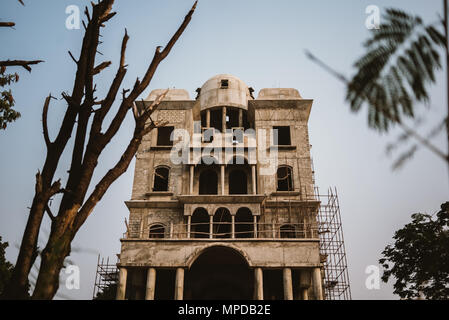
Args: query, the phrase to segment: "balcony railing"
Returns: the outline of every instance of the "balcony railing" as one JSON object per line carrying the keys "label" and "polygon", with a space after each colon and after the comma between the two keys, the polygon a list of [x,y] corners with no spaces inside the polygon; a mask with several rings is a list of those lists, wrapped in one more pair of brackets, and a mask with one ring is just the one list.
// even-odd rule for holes
{"label": "balcony railing", "polygon": [[123,234],[123,239],[174,240],[192,239],[199,240],[215,240],[238,239],[260,240],[275,239],[279,240],[294,239],[319,239],[318,228],[317,223],[265,223],[239,222],[198,222],[200,223],[182,224],[171,224],[167,227],[163,226],[148,228],[144,228],[139,232],[127,232]]}

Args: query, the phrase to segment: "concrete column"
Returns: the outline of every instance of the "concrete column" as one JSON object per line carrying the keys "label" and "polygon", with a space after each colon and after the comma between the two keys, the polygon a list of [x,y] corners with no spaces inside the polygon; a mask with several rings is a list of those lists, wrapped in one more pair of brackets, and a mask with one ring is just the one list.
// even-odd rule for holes
{"label": "concrete column", "polygon": [[222,128],[223,138],[226,131],[226,107],[223,107],[222,110]]}
{"label": "concrete column", "polygon": [[147,275],[146,294],[145,299],[148,300],[154,300],[155,293],[156,273],[156,269],[154,268],[149,268],[147,271]]}
{"label": "concrete column", "polygon": [[276,238],[276,233],[275,224],[276,223],[272,222],[272,235],[273,239]]}
{"label": "concrete column", "polygon": [[221,194],[224,195],[225,195],[225,167],[223,164],[220,166],[221,172]]}
{"label": "concrete column", "polygon": [[231,215],[231,236],[233,240],[235,237],[235,215]]}
{"label": "concrete column", "polygon": [[193,191],[194,175],[194,165],[191,165],[190,168],[190,174],[189,178],[190,178],[189,190],[189,194],[192,195],[193,195]]}
{"label": "concrete column", "polygon": [[212,239],[213,237],[213,215],[210,215],[209,228],[209,238]]}
{"label": "concrete column", "polygon": [[284,300],[293,300],[293,296],[292,279],[292,273],[290,268],[284,268],[283,271],[283,280],[284,296]]}
{"label": "concrete column", "polygon": [[301,270],[300,275],[300,281],[299,286],[302,300],[308,300],[308,290],[311,284],[310,270]]}
{"label": "concrete column", "polygon": [[243,110],[239,108],[239,127],[243,127]]}
{"label": "concrete column", "polygon": [[210,112],[209,108],[206,112],[206,127],[209,128],[210,128]]}
{"label": "concrete column", "polygon": [[119,270],[119,281],[117,289],[116,298],[116,300],[125,300],[126,289],[127,275],[127,269],[123,267],[120,267]]}
{"label": "concrete column", "polygon": [[190,214],[187,218],[187,238],[190,238],[191,236],[191,216]]}
{"label": "concrete column", "polygon": [[313,279],[312,279],[315,297],[316,300],[323,300],[322,285],[321,275],[321,271],[319,267],[313,269],[313,273],[312,275]]}
{"label": "concrete column", "polygon": [[255,268],[254,271],[254,291],[255,289],[254,295],[254,299],[257,300],[263,300],[263,273],[262,268]]}
{"label": "concrete column", "polygon": [[257,194],[256,177],[256,166],[254,165],[251,166],[252,172],[252,191],[254,195]]}
{"label": "concrete column", "polygon": [[301,288],[301,296],[302,300],[309,300],[308,295],[308,288]]}
{"label": "concrete column", "polygon": [[174,299],[177,300],[183,300],[184,284],[184,269],[182,268],[177,268],[176,271],[175,291],[175,295]]}
{"label": "concrete column", "polygon": [[254,228],[253,237],[256,238],[258,237],[257,233],[258,235],[257,220],[257,216],[255,215],[253,215],[253,230]]}
{"label": "concrete column", "polygon": [[174,232],[174,225],[172,221],[170,223],[170,233],[169,235],[171,240],[173,238]]}

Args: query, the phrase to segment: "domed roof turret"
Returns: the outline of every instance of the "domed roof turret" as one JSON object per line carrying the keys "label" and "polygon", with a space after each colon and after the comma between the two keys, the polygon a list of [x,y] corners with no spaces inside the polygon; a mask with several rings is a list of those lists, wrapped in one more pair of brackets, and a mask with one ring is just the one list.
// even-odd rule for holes
{"label": "domed roof turret", "polygon": [[199,96],[201,110],[215,107],[224,106],[236,107],[244,109],[247,109],[249,99],[252,99],[250,93],[248,86],[241,80],[233,75],[225,74],[221,74],[213,77],[206,81],[201,88]]}

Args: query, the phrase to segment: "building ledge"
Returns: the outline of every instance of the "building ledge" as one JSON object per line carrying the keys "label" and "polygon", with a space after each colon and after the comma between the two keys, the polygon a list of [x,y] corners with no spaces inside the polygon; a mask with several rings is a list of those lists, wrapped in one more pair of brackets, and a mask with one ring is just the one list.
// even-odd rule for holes
{"label": "building ledge", "polygon": [[128,209],[135,208],[180,208],[180,206],[179,201],[175,200],[159,200],[155,201],[145,200],[131,200],[129,201],[125,201],[125,203],[128,208]]}
{"label": "building ledge", "polygon": [[177,198],[181,204],[186,204],[194,203],[192,204],[201,203],[262,203],[266,199],[266,195],[260,195],[262,194],[254,195],[250,195],[244,194],[246,195],[179,195]]}

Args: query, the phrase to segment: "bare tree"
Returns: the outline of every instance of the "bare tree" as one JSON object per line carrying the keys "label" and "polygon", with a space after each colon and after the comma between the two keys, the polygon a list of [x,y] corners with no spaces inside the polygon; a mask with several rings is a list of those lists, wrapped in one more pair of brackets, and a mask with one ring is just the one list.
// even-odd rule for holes
{"label": "bare tree", "polygon": [[[101,29],[116,13],[111,11],[114,0],[102,0],[92,6],[92,10],[85,9],[87,24],[83,22],[85,33],[79,59],[75,59],[70,53],[77,66],[76,76],[71,94],[63,93],[62,96],[67,103],[67,109],[56,138],[52,141],[47,126],[47,115],[52,97],[51,93],[45,100],[42,113],[43,133],[47,149],[47,156],[42,170],[36,174],[35,193],[12,279],[6,291],[5,298],[21,298],[26,290],[26,284],[30,269],[36,258],[37,241],[43,216],[46,212],[51,220],[51,231],[46,245],[41,254],[41,263],[34,291],[32,295],[33,299],[52,299],[59,288],[59,274],[63,266],[64,259],[70,254],[72,241],[80,228],[113,182],[126,171],[144,136],[158,126],[163,125],[152,120],[151,115],[165,95],[167,91],[158,97],[151,105],[138,109],[134,102],[148,86],[158,66],[167,56],[189,23],[196,7],[196,1],[181,25],[163,49],[157,47],[152,60],[141,80],[137,79],[132,89],[122,90],[122,99],[109,125],[105,126],[104,119],[110,112],[126,73],[125,53],[129,37],[126,30],[122,40],[119,65],[115,76],[104,99],[99,101],[95,96],[94,77],[111,64],[110,60],[96,65],[95,61]],[[135,120],[134,133],[128,145],[118,161],[101,179],[90,194],[87,193],[100,155],[119,130],[126,116],[131,109]],[[68,179],[64,188],[59,180],[55,180],[55,173],[76,123],[76,130]],[[56,195],[62,195],[57,214],[53,214],[49,206],[49,200]]]}
{"label": "bare tree", "polygon": [[[0,92],[0,130],[5,129],[10,122],[14,121],[21,116],[19,112],[14,109],[14,99],[10,89],[8,92],[7,90]],[[2,87],[18,81],[19,77],[17,73],[13,74],[5,74],[7,67],[19,66],[24,68],[31,73],[31,69],[30,65],[34,65],[43,62],[42,60],[11,60],[7,59],[9,60],[0,61],[0,87]],[[14,22],[4,22],[0,21],[0,27],[14,28],[15,24]],[[24,5],[23,0],[17,0],[23,5]]]}

